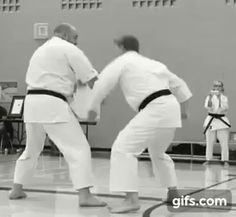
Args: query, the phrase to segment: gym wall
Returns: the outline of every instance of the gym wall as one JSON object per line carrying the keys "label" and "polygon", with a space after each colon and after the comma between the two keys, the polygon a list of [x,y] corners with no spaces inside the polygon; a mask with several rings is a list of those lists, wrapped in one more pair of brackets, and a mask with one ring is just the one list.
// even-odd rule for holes
{"label": "gym wall", "polygon": [[[50,35],[55,25],[64,22],[72,23],[79,30],[79,46],[88,56],[95,68],[99,71],[119,53],[113,43],[113,39],[123,34],[134,34],[139,38],[141,45],[141,53],[165,63],[171,71],[184,79],[188,84],[194,94],[190,106],[190,118],[183,122],[183,128],[177,130],[176,140],[185,140],[204,141],[203,130],[202,126],[206,113],[203,106],[205,98],[212,86],[212,81],[218,79],[224,82],[230,105],[229,116],[232,126],[232,131],[236,131],[236,117],[234,113],[236,106],[235,96],[236,90],[236,77],[235,73],[236,67],[236,29],[235,25],[236,15],[236,5],[230,0],[126,0],[21,0],[0,0],[0,25],[1,29],[0,44],[0,81],[18,81],[19,94],[26,94],[25,75],[30,57],[36,48],[43,43],[46,39],[34,39],[34,23],[48,23]],[[102,110],[101,120],[98,125],[89,127],[89,140],[92,147],[110,148],[117,134],[134,114],[126,103],[118,86],[106,100]]]}

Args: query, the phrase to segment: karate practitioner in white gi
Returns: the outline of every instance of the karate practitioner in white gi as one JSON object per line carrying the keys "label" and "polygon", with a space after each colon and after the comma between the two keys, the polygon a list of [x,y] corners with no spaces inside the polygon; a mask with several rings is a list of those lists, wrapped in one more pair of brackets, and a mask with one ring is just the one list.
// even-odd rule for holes
{"label": "karate practitioner in white gi", "polygon": [[69,103],[74,92],[81,85],[89,85],[91,88],[97,78],[97,74],[90,62],[83,52],[76,46],[78,34],[75,28],[69,24],[60,24],[55,28],[53,37],[37,49],[31,58],[26,76],[27,90],[27,95],[25,99],[24,112],[24,119],[27,137],[25,150],[16,163],[13,188],[9,196],[10,199],[19,199],[27,197],[23,190],[23,186],[30,180],[37,164],[38,158],[43,148],[46,135],[53,141],[62,153],[68,163],[70,174],[74,188],[79,191],[79,206],[105,206],[106,204],[100,201],[90,193],[90,189],[93,185],[93,178],[91,164],[91,158],[90,147],[79,123],[71,109]]}
{"label": "karate practitioner in white gi", "polygon": [[220,81],[214,81],[213,88],[210,92],[210,94],[206,97],[204,105],[208,112],[208,116],[206,118],[204,122],[204,132],[206,136],[206,160],[205,165],[209,163],[213,158],[213,149],[216,138],[219,140],[221,147],[221,160],[225,167],[228,167],[229,153],[228,140],[229,142],[229,132],[230,124],[228,119],[226,116],[227,111],[229,107],[228,102],[228,98],[224,94],[224,84]]}
{"label": "karate practitioner in white gi", "polygon": [[104,99],[115,86],[118,82],[119,83],[127,102],[133,110],[137,112],[136,116],[121,130],[112,147],[110,175],[110,191],[125,192],[127,197],[119,206],[110,209],[112,213],[125,213],[137,210],[140,208],[138,196],[138,165],[137,156],[147,148],[151,158],[155,176],[159,178],[162,184],[169,189],[167,197],[167,201],[171,201],[174,197],[179,196],[176,188],[177,183],[174,164],[171,158],[165,153],[174,138],[176,128],[181,127],[181,111],[179,101],[183,108],[182,113],[183,117],[187,117],[186,109],[188,102],[192,95],[185,82],[174,74],[169,71],[165,65],[157,61],[150,59],[139,54],[139,41],[133,36],[125,36],[115,41],[122,54],[104,68],[94,86],[94,96],[90,106],[89,116],[91,120],[100,115],[99,112],[100,105]]}

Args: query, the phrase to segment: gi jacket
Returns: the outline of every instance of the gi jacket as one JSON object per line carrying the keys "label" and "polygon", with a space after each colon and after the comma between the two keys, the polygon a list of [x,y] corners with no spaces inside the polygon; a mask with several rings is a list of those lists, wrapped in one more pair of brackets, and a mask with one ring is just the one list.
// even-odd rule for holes
{"label": "gi jacket", "polygon": [[[65,96],[68,100],[72,97],[77,85],[77,81],[85,83],[97,75],[97,73],[93,68],[87,57],[85,55],[79,48],[63,39],[57,37],[53,37],[36,50],[31,58],[26,76],[27,90],[36,89],[43,89],[55,91]],[[27,95],[25,100],[24,115],[24,122],[41,122],[45,123],[68,122],[72,111],[68,103],[56,97],[47,95]]]}
{"label": "gi jacket", "polygon": [[160,62],[145,57],[134,51],[129,51],[120,56],[105,67],[99,75],[98,80],[95,84],[93,92],[95,92],[90,106],[90,110],[95,110],[99,115],[100,109],[100,105],[103,100],[119,82],[125,98],[130,107],[137,112],[140,104],[145,98],[154,92],[165,89],[170,89],[173,94],[174,95],[162,96],[154,100],[147,105],[144,110],[147,109],[153,109],[153,115],[160,117],[158,125],[161,127],[181,127],[180,107],[178,102],[183,102],[190,98],[192,94],[185,82],[177,76],[169,71],[165,65]]}

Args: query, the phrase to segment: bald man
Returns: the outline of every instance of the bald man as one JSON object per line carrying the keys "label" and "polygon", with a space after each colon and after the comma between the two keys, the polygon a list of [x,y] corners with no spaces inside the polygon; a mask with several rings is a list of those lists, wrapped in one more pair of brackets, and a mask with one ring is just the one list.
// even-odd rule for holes
{"label": "bald man", "polygon": [[92,87],[94,82],[97,78],[97,73],[93,68],[90,62],[83,52],[76,46],[78,34],[75,27],[68,24],[60,24],[55,28],[53,37],[36,50],[31,58],[26,76],[27,90],[27,95],[25,99],[24,112],[24,120],[26,128],[26,149],[19,158],[16,163],[13,188],[9,196],[10,199],[19,199],[27,197],[22,188],[32,176],[36,166],[38,158],[43,148],[46,135],[55,143],[64,156],[68,164],[71,177],[74,188],[79,191],[79,206],[105,206],[106,204],[100,201],[91,194],[90,189],[93,185],[93,180],[91,164],[91,157],[90,148],[88,143],[79,123],[69,105],[73,95],[74,91],[82,85],[88,85]]}

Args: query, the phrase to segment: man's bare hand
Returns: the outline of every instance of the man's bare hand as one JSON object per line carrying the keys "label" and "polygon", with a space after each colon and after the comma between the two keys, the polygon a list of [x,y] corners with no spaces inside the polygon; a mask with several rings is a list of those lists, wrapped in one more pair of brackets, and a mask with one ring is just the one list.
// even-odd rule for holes
{"label": "man's bare hand", "polygon": [[181,105],[181,118],[182,120],[187,119],[188,119],[189,115],[189,111],[188,113],[189,107],[189,100],[188,100],[184,102],[183,102],[179,105]]}

